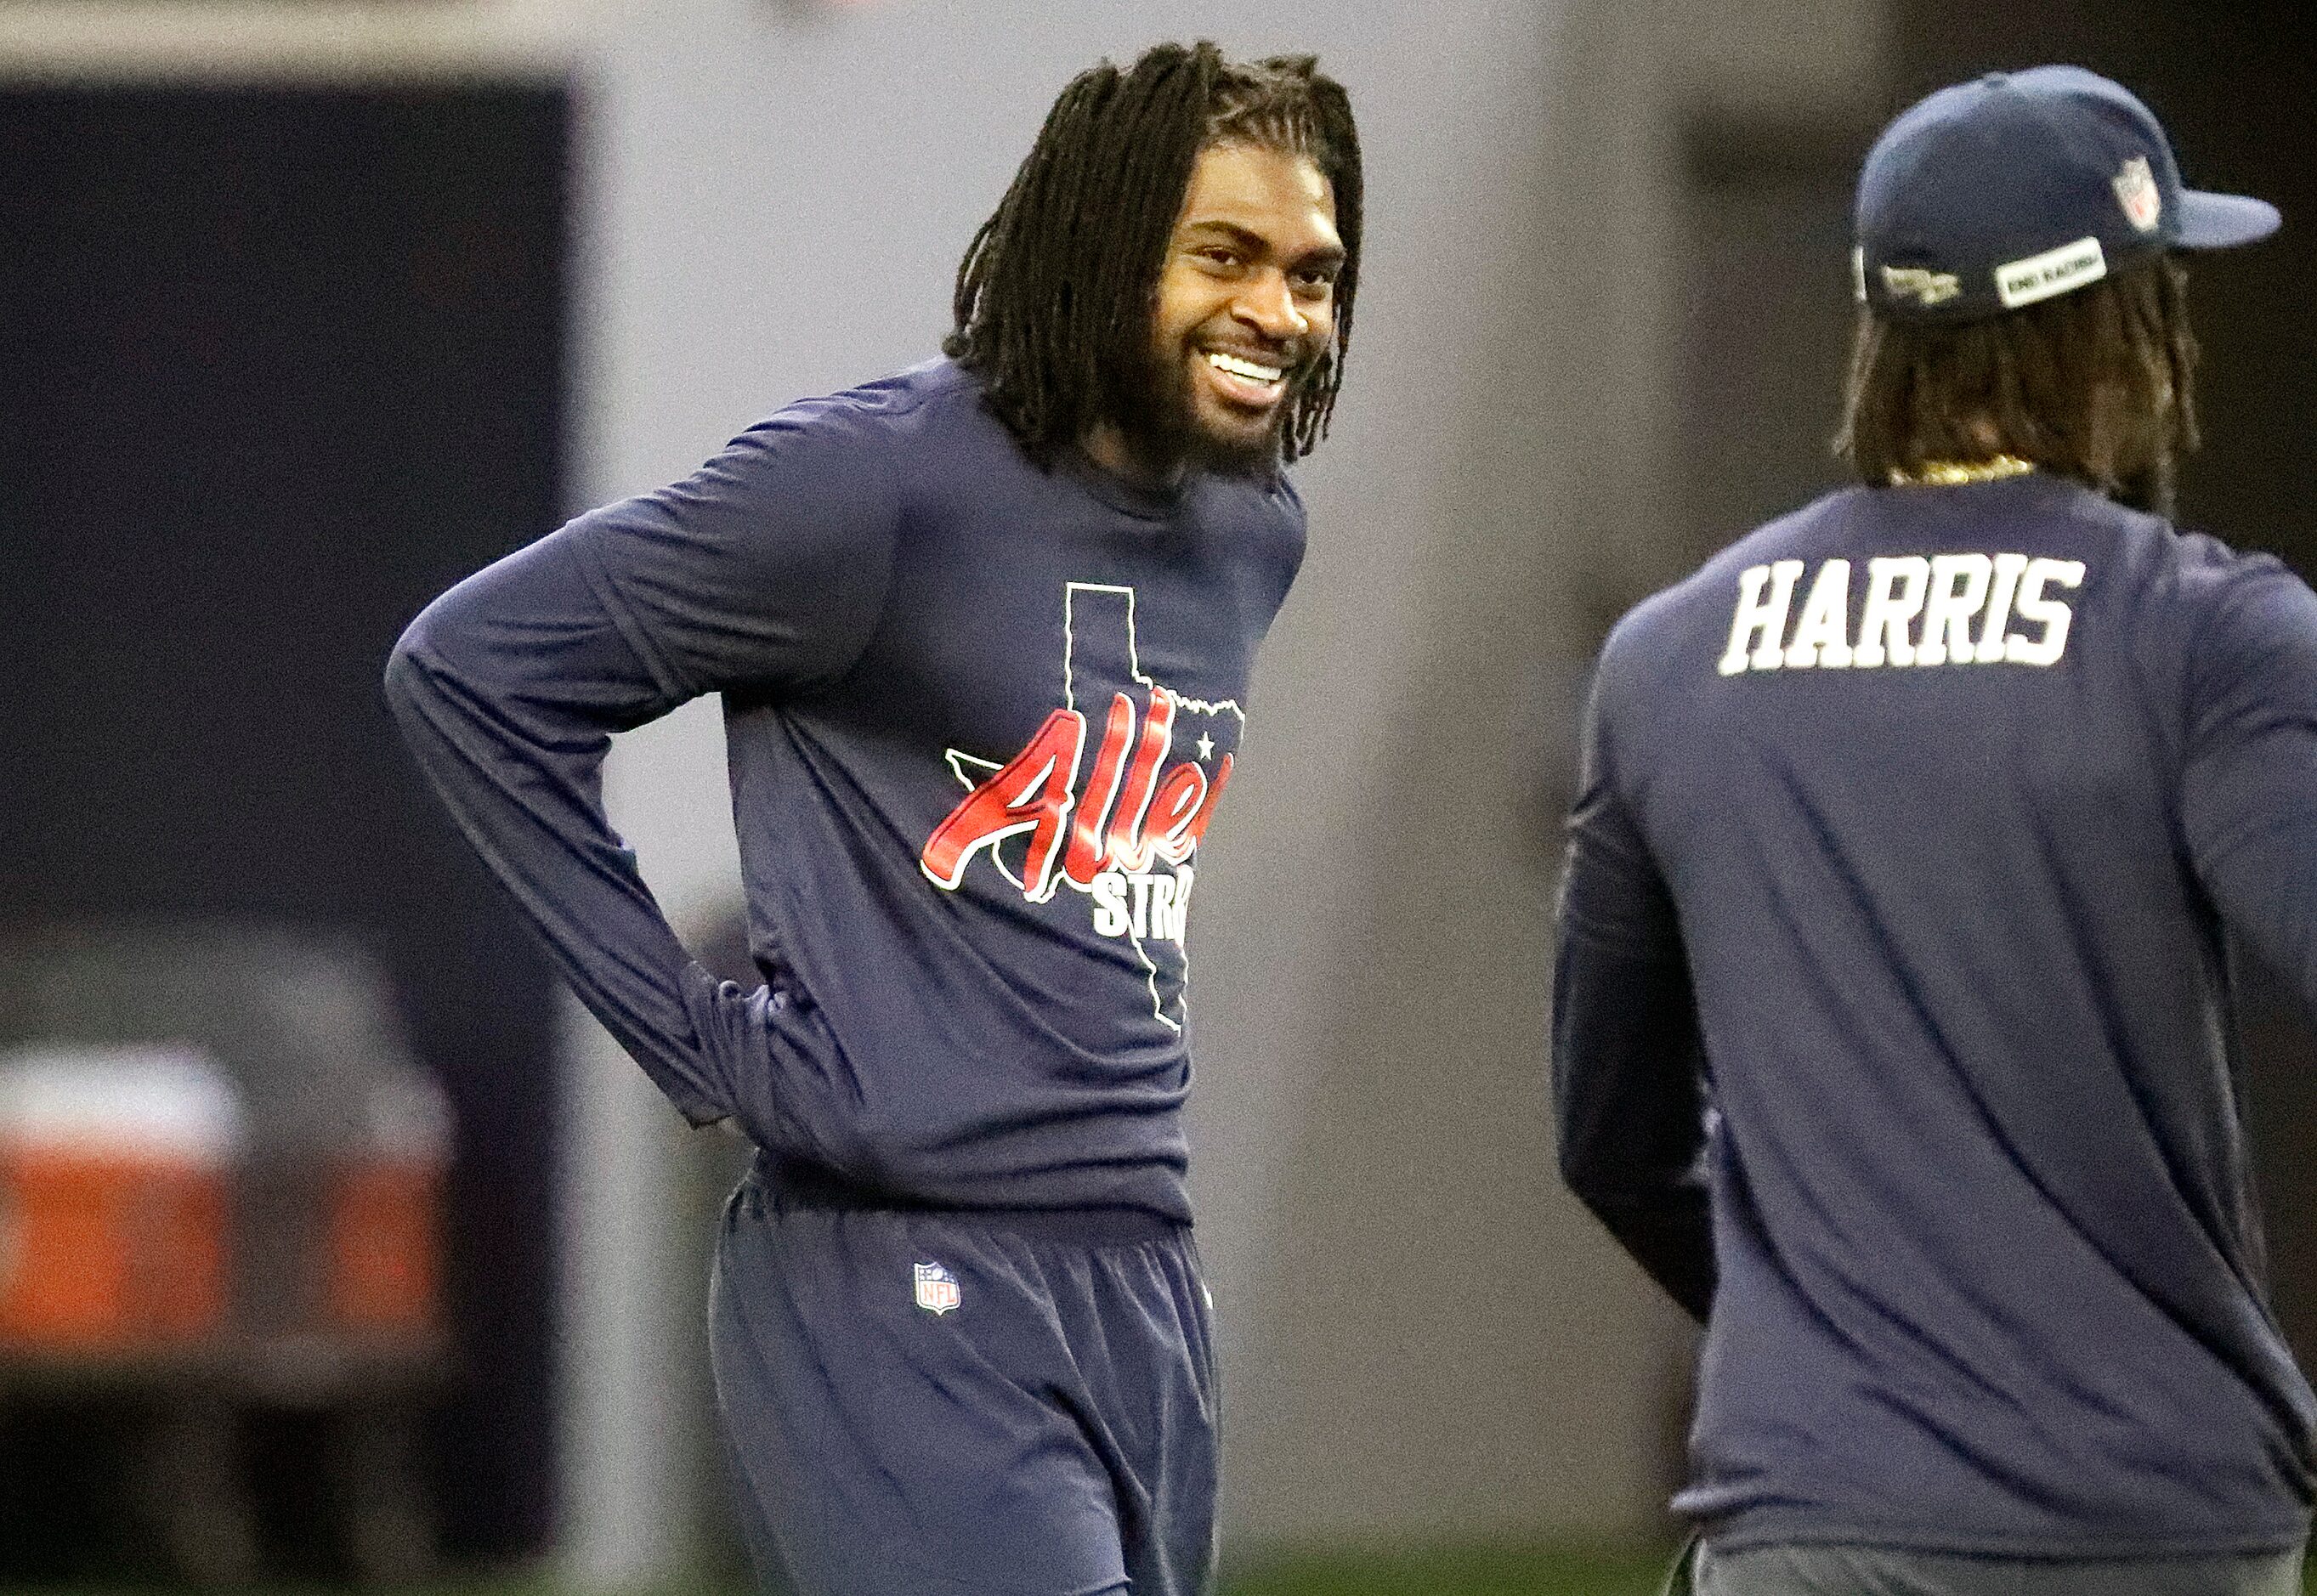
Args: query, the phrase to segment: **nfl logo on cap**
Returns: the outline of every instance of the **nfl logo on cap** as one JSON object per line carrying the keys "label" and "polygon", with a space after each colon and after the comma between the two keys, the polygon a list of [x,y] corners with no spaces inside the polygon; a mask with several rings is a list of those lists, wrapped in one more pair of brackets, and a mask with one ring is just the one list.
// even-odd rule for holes
{"label": "nfl logo on cap", "polygon": [[917,1306],[938,1315],[956,1309],[961,1304],[961,1289],[958,1279],[941,1263],[929,1262],[921,1262],[915,1264],[915,1300]]}
{"label": "nfl logo on cap", "polygon": [[2161,192],[2146,156],[2135,156],[2125,162],[2113,183],[2128,220],[2143,234],[2154,233],[2161,219]]}

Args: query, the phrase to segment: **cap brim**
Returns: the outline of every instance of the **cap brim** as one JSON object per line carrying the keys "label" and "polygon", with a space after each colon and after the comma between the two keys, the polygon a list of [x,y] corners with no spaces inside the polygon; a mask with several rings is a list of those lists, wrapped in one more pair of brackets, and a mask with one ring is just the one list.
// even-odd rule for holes
{"label": "cap brim", "polygon": [[2245,196],[2186,190],[2181,195],[2179,226],[2174,246],[2192,250],[2225,248],[2252,243],[2274,234],[2282,223],[2279,211],[2268,202]]}

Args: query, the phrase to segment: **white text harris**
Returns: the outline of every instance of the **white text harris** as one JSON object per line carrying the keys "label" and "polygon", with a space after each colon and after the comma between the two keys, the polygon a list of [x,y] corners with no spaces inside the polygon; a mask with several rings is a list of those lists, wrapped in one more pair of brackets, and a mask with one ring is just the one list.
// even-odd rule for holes
{"label": "white text harris", "polygon": [[2080,588],[2086,574],[2083,562],[2005,552],[1874,557],[1865,562],[1863,601],[1853,606],[1853,562],[1843,557],[1825,559],[1805,583],[1806,562],[1789,558],[1742,571],[1729,639],[1717,668],[1722,675],[1782,670],[1906,668],[1957,664],[2052,665],[2063,656],[2072,613],[2062,593]]}

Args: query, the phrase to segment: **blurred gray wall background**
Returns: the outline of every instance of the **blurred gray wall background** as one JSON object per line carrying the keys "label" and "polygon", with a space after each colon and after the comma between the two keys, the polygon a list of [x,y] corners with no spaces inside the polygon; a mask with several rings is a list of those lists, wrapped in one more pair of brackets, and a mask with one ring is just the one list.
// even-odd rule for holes
{"label": "blurred gray wall background", "polygon": [[[0,24],[0,75],[19,78],[389,83],[417,77],[569,82],[579,109],[571,509],[670,478],[778,404],[924,358],[942,334],[953,263],[1072,71],[1161,38],[1212,35],[1235,53],[1311,49],[1353,89],[1369,158],[1370,254],[1347,389],[1334,437],[1299,476],[1312,513],[1310,563],[1261,662],[1246,768],[1212,841],[1193,939],[1201,1078],[1194,1116],[1202,1228],[1227,1344],[1230,1532],[1240,1540],[1601,1537],[1654,1532],[1678,1423],[1686,1331],[1557,1190],[1544,1106],[1545,923],[1574,702],[1591,647],[1614,615],[1767,507],[1820,480],[1841,295],[1840,199],[1868,133],[1901,100],[1962,73],[2064,53],[2133,78],[2173,121],[2193,176],[2304,205],[2308,54],[2282,50],[2299,7],[2136,0],[2092,11],[2045,3],[1961,13],[1919,0],[1290,0],[945,4],[932,0],[448,0],[430,4],[17,0]],[[561,1536],[569,1568],[599,1587],[640,1585],[688,1554],[684,1528],[720,1486],[701,1455],[700,1328],[706,1235],[695,1187],[728,1153],[684,1137],[635,1070],[574,1014],[564,1090]],[[2295,466],[2308,424],[2298,275],[2294,234],[2197,286],[2216,365],[2188,508],[2231,536],[2310,557]],[[719,731],[709,705],[622,744],[611,798],[680,924],[702,936],[733,907]],[[2269,1118],[2273,1194],[2306,1192],[2312,1101],[2278,1057]],[[2280,1300],[2292,1324],[2317,1315],[2317,1247],[2287,1233]]]}

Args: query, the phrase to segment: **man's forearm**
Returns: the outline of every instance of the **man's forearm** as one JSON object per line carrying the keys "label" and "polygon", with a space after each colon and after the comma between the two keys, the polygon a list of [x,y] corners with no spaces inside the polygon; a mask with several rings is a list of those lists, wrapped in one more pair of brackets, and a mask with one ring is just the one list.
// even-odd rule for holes
{"label": "man's forearm", "polygon": [[689,958],[603,812],[599,772],[612,731],[657,713],[649,685],[569,560],[550,539],[501,563],[438,600],[404,635],[387,668],[386,692],[407,744],[465,835],[541,935],[558,967],[584,1002],[689,1119],[702,1123],[729,1112],[729,1087],[699,1039],[685,1001]]}

